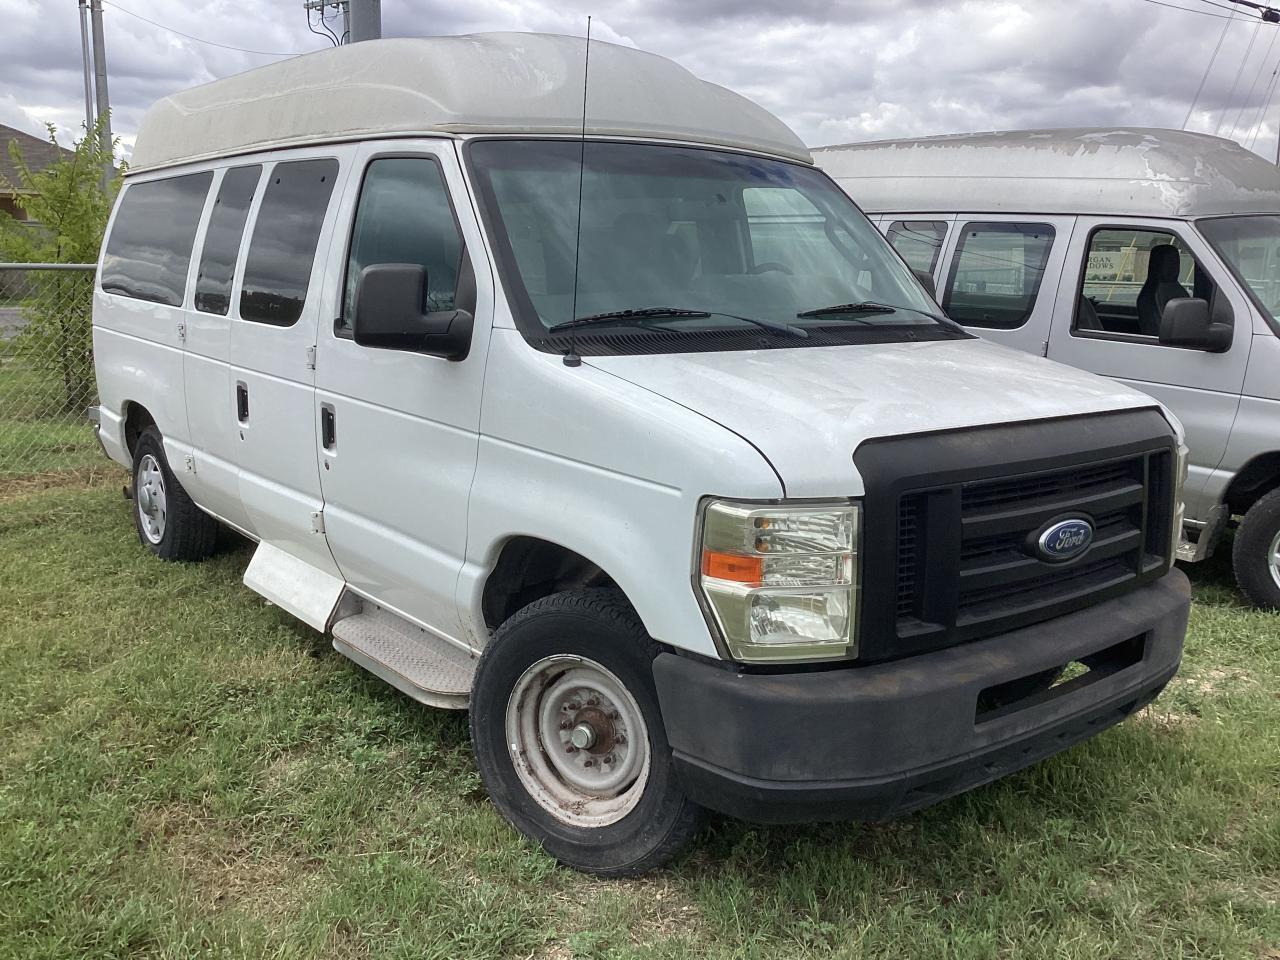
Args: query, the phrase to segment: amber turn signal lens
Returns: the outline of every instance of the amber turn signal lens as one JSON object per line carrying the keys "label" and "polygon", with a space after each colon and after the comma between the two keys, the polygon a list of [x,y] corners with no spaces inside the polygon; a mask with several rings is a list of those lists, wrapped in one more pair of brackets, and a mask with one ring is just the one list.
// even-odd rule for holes
{"label": "amber turn signal lens", "polygon": [[716,579],[744,583],[762,583],[764,562],[763,557],[754,557],[714,551],[703,550],[702,575]]}

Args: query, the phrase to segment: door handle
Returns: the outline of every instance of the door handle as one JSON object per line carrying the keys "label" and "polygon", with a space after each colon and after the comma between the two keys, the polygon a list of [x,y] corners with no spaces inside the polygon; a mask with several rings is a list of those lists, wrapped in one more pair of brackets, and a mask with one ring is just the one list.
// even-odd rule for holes
{"label": "door handle", "polygon": [[336,420],[333,406],[324,403],[321,408],[321,437],[322,447],[328,451],[333,451],[336,446]]}
{"label": "door handle", "polygon": [[237,382],[236,389],[236,403],[237,417],[240,423],[247,423],[249,416],[249,398],[247,386],[244,382]]}

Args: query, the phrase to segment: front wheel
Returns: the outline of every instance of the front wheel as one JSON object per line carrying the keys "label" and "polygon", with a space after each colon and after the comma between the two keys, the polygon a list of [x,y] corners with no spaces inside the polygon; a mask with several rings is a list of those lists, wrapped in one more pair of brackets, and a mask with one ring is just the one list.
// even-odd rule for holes
{"label": "front wheel", "polygon": [[603,876],[634,876],[664,864],[690,841],[700,825],[701,809],[685,797],[676,780],[652,677],[652,661],[658,650],[624,597],[617,590],[583,590],[557,594],[528,605],[501,626],[480,660],[472,694],[470,723],[477,764],[494,803],[516,828],[568,867]]}
{"label": "front wheel", "polygon": [[1236,533],[1232,559],[1237,582],[1244,593],[1257,606],[1270,609],[1280,609],[1280,488],[1259,499],[1246,513]]}

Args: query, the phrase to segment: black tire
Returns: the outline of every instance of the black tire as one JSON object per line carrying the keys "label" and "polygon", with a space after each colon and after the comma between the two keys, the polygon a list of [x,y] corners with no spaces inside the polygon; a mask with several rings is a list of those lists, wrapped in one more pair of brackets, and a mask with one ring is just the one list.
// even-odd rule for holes
{"label": "black tire", "polygon": [[1273,570],[1273,557],[1280,535],[1280,488],[1260,498],[1247,512],[1236,532],[1232,554],[1233,567],[1238,585],[1251,602],[1262,608],[1280,610],[1280,585]]}
{"label": "black tire", "polygon": [[[502,624],[480,659],[472,692],[470,726],[474,751],[481,775],[495,805],[522,834],[539,844],[563,865],[601,877],[637,876],[665,864],[692,840],[702,823],[702,809],[686,797],[676,779],[653,680],[652,663],[659,650],[624,597],[618,590],[592,589],[558,593],[529,604]],[[648,732],[649,770],[634,806],[620,819],[606,825],[585,827],[560,820],[532,795],[517,773],[507,739],[507,707],[521,678],[536,662],[559,655],[586,657],[610,671],[635,701]]]}
{"label": "black tire", "polygon": [[[199,562],[211,556],[216,546],[219,526],[216,520],[199,509],[186,493],[168,465],[160,432],[154,425],[142,430],[134,449],[132,487],[133,517],[140,542],[162,560],[180,562]],[[143,464],[149,456],[158,465],[162,480],[166,507],[163,528],[157,541],[148,534],[144,523]]]}

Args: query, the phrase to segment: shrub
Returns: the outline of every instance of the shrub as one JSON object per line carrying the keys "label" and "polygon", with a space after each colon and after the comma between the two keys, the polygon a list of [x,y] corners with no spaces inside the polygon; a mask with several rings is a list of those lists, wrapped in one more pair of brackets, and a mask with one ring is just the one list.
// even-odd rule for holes
{"label": "shrub", "polygon": [[[3,187],[23,193],[22,205],[36,223],[22,223],[0,212],[0,259],[19,262],[95,263],[114,197],[119,188],[119,170],[104,179],[103,172],[115,151],[102,145],[96,129],[75,142],[73,149],[59,152],[57,161],[37,171],[25,160],[16,140],[10,143],[10,154],[18,171],[18,183],[3,182]],[[75,271],[31,271],[22,289],[22,308],[27,324],[17,338],[16,351],[34,368],[62,385],[61,394],[51,393],[59,407],[46,412],[53,414],[81,411],[94,398],[91,322],[93,273]],[[55,126],[49,124],[49,140],[57,147]]]}

